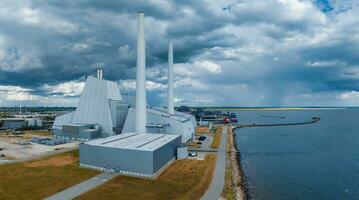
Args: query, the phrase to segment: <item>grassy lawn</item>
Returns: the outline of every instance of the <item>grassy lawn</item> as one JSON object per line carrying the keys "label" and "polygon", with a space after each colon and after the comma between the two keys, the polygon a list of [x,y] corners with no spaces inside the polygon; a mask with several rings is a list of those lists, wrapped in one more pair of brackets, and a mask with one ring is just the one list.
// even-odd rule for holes
{"label": "grassy lawn", "polygon": [[208,188],[210,184],[213,174],[217,157],[214,154],[206,155],[205,161],[187,160],[176,161],[164,172],[155,180],[147,180],[130,177],[120,176],[79,197],[78,199],[140,199],[144,200],[161,199],[200,199],[201,197]]}
{"label": "grassy lawn", "polygon": [[67,188],[98,174],[100,172],[79,168],[78,163],[78,150],[43,158],[38,160],[21,163],[10,164],[4,165],[0,165],[0,199],[41,199],[61,191]]}

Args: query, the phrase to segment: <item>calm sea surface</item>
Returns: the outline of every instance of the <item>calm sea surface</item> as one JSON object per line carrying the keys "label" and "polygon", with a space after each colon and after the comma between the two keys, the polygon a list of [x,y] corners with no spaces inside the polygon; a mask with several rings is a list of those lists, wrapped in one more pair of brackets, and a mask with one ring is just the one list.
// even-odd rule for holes
{"label": "calm sea surface", "polygon": [[252,198],[261,200],[273,199],[277,200],[298,199],[322,199],[329,200],[352,199],[359,199],[359,109],[352,108],[350,109],[278,111],[236,111],[240,123],[278,123],[310,121],[312,117],[317,116],[322,117],[319,122],[312,124],[292,126],[246,128],[236,129],[236,143],[241,154],[243,168]]}

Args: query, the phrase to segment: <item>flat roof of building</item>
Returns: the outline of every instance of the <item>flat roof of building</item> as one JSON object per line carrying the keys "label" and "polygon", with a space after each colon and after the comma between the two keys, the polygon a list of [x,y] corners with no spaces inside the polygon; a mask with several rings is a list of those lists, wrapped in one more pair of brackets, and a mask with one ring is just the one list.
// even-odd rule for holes
{"label": "flat roof of building", "polygon": [[97,146],[100,146],[114,148],[129,149],[147,151],[153,151],[161,147],[171,141],[181,136],[179,135],[157,134],[152,134],[148,133],[148,134],[126,133],[125,133],[105,138],[98,139],[87,142],[85,142],[85,144]]}

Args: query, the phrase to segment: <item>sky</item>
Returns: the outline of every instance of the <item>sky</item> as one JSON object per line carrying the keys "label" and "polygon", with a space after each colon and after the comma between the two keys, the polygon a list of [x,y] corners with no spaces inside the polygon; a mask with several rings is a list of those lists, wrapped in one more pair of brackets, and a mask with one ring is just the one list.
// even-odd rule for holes
{"label": "sky", "polygon": [[359,106],[359,4],[354,0],[224,0],[219,1],[205,0],[183,0],[179,1],[149,0],[138,1],[128,0],[116,1],[74,0],[26,0],[22,1],[2,0],[0,4],[0,106],[76,106],[87,76],[95,76],[97,68],[103,68],[104,78],[118,83],[122,94],[134,94],[135,87],[137,16],[138,11],[145,11],[147,102],[153,106],[162,106],[166,105],[167,56],[168,40],[172,40],[174,44],[175,98],[175,105],[200,106]]}

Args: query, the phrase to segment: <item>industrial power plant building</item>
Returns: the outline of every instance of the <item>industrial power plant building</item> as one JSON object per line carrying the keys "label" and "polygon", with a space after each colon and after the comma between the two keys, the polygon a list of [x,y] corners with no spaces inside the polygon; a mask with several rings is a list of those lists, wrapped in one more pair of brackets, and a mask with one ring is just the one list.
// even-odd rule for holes
{"label": "industrial power plant building", "polygon": [[147,178],[154,178],[174,160],[176,159],[177,148],[181,143],[180,135],[152,134],[147,134],[127,133],[110,137],[93,140],[80,145],[80,166],[97,170],[118,172],[124,175],[126,175]]}
{"label": "industrial power plant building", "polygon": [[[147,105],[146,100],[145,46],[144,23],[144,13],[138,13],[137,59],[136,86],[136,98],[135,106],[132,104],[123,100],[117,83],[102,79],[102,70],[97,71],[97,77],[88,77],[78,105],[75,111],[64,115],[58,116],[55,120],[53,127],[54,133],[58,136],[87,139],[90,140],[84,143],[80,145],[80,166],[104,171],[114,171],[126,175],[149,178],[154,178],[176,158],[177,152],[181,152],[181,159],[186,155],[181,144],[190,140],[194,137],[195,118],[190,115],[174,111],[173,82],[173,59],[172,44],[170,41],[169,50],[168,97],[167,109],[156,108],[152,108]],[[97,137],[102,137],[99,139],[91,140]],[[177,150],[179,146],[182,150]]]}
{"label": "industrial power plant building", "polygon": [[[195,121],[194,117],[189,117],[178,113],[170,114],[163,110],[156,108],[147,108],[147,123],[146,127],[147,133],[152,133],[175,134],[181,134],[182,138],[182,142],[185,143],[193,138],[194,134],[194,124],[193,119]],[[130,108],[128,112],[127,118],[124,124],[122,133],[135,132],[135,108]]]}
{"label": "industrial power plant building", "polygon": [[[122,101],[120,91],[117,83],[115,82],[102,79],[101,70],[98,70],[98,77],[89,76],[85,84],[78,106],[75,111],[56,117],[53,126],[54,135],[73,138],[92,139],[94,138],[111,136],[122,132],[122,128],[126,118],[128,110],[128,106],[126,102]],[[89,127],[86,130],[85,127]]]}

